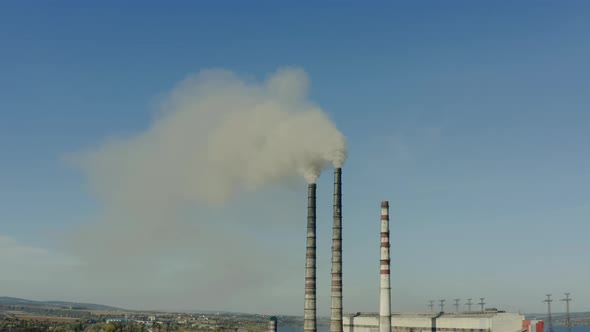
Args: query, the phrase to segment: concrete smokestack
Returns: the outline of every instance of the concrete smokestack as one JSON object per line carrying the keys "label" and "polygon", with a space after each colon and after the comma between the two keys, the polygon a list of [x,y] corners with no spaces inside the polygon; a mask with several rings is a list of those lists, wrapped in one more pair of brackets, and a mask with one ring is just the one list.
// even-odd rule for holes
{"label": "concrete smokestack", "polygon": [[270,318],[268,324],[268,332],[277,332],[277,325],[278,327],[277,321],[277,317],[273,317],[275,316],[271,317]]}
{"label": "concrete smokestack", "polygon": [[342,316],[343,312],[342,297],[342,216],[341,211],[342,207],[341,200],[341,168],[334,168],[334,194],[333,217],[333,230],[332,253],[332,275],[331,298],[331,315],[330,332],[343,332],[343,323]]}
{"label": "concrete smokestack", "polygon": [[390,273],[390,254],[389,231],[389,201],[381,201],[381,228],[380,257],[380,315],[379,332],[391,332],[391,296]]}
{"label": "concrete smokestack", "polygon": [[316,183],[312,183],[308,185],[308,203],[307,226],[306,262],[305,291],[304,318],[304,332],[317,332],[316,317]]}

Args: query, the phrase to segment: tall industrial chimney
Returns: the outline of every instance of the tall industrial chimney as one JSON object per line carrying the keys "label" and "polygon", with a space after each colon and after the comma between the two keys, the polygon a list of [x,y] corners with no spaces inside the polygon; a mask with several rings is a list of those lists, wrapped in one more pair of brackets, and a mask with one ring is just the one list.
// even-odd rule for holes
{"label": "tall industrial chimney", "polygon": [[268,324],[268,332],[277,332],[277,317],[273,316],[271,317],[270,318]]}
{"label": "tall industrial chimney", "polygon": [[334,168],[334,194],[333,217],[333,230],[332,253],[332,272],[331,299],[331,315],[330,332],[343,332],[343,322],[342,317],[343,313],[342,296],[342,216],[341,211],[342,207],[341,200],[341,168]]}
{"label": "tall industrial chimney", "polygon": [[306,259],[305,292],[304,315],[304,332],[317,332],[316,319],[316,183],[312,183],[308,185],[308,202],[307,225]]}
{"label": "tall industrial chimney", "polygon": [[381,231],[380,254],[380,313],[379,332],[391,332],[391,296],[390,273],[390,254],[389,231],[389,205],[388,201],[381,201]]}

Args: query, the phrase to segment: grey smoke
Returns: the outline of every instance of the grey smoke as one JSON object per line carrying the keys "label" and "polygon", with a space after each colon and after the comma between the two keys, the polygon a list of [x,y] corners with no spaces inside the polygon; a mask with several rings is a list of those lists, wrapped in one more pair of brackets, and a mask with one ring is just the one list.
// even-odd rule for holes
{"label": "grey smoke", "polygon": [[[165,100],[153,123],[144,131],[130,137],[109,140],[96,148],[76,154],[72,159],[87,175],[90,185],[102,204],[103,212],[99,222],[87,225],[75,233],[70,245],[87,265],[92,275],[100,274],[105,287],[128,280],[138,280],[128,287],[138,291],[158,281],[158,267],[167,267],[172,275],[167,279],[183,285],[191,284],[194,289],[186,296],[207,297],[214,289],[217,298],[234,296],[239,289],[261,287],[283,279],[261,268],[260,260],[273,260],[287,268],[294,266],[284,260],[287,254],[279,249],[271,252],[261,247],[256,236],[249,238],[246,229],[249,223],[258,226],[278,222],[270,214],[282,215],[290,209],[298,210],[286,192],[280,192],[285,198],[270,192],[302,176],[310,183],[315,182],[323,169],[331,166],[340,167],[346,158],[346,143],[344,137],[325,113],[307,97],[308,81],[306,73],[298,68],[279,69],[263,82],[244,81],[230,71],[208,70],[186,79],[177,85]],[[101,274],[107,265],[117,270],[117,275]],[[241,272],[240,278],[229,282],[237,268]],[[282,223],[297,218],[282,217]],[[168,294],[181,291],[169,289],[164,290]]]}
{"label": "grey smoke", "polygon": [[99,194],[111,200],[122,201],[130,188],[154,187],[167,191],[164,196],[168,199],[223,201],[231,195],[240,191],[249,191],[297,174],[303,174],[308,182],[315,182],[322,169],[332,164],[340,168],[346,157],[346,146],[344,137],[321,109],[307,99],[308,78],[304,71],[299,69],[284,69],[272,74],[263,84],[247,83],[228,71],[205,71],[180,83],[174,90],[165,104],[159,117],[148,130],[136,136],[108,143],[97,149],[83,155],[81,160]]}

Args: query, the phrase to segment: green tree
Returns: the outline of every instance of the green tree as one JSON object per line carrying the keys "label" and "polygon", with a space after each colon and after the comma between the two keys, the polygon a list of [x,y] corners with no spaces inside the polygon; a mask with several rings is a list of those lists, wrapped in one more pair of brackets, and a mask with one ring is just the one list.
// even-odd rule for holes
{"label": "green tree", "polygon": [[103,325],[102,329],[106,332],[115,332],[117,328],[116,327],[114,324],[110,323]]}

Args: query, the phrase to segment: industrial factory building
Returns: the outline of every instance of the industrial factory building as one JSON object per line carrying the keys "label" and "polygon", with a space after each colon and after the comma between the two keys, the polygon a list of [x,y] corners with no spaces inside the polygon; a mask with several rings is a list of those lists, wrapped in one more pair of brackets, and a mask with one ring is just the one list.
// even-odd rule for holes
{"label": "industrial factory building", "polygon": [[[381,204],[380,277],[380,300],[379,313],[365,313],[343,314],[342,307],[342,213],[341,168],[335,168],[334,173],[334,190],[332,256],[331,309],[330,332],[489,332],[538,332],[524,326],[524,315],[494,310],[460,312],[398,313],[391,313],[390,256],[389,229],[389,202],[384,200]],[[304,322],[304,332],[317,332],[316,297],[316,183],[309,183],[308,194],[308,209],[306,255]],[[276,332],[277,324],[272,319],[269,323],[269,332]]]}
{"label": "industrial factory building", "polygon": [[[488,312],[469,312],[447,313],[392,313],[390,323],[392,332],[431,332],[438,331],[461,332],[520,332],[522,329],[523,316],[516,313],[508,313],[502,312],[490,311]],[[344,332],[379,332],[379,315],[375,313],[357,313],[344,315]]]}

